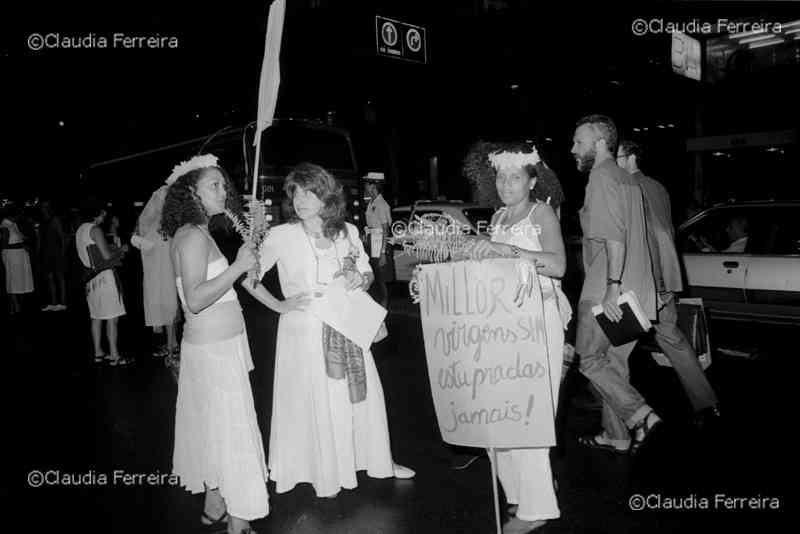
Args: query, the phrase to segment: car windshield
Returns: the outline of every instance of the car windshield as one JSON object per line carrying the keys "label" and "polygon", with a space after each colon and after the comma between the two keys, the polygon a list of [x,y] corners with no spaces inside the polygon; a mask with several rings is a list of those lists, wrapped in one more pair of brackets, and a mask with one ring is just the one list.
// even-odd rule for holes
{"label": "car windshield", "polygon": [[265,131],[262,138],[262,162],[274,167],[288,168],[304,161],[310,161],[331,170],[351,170],[356,169],[346,137],[325,130],[301,127],[297,125],[288,124],[274,126]]}
{"label": "car windshield", "polygon": [[391,216],[393,221],[400,220],[408,220],[411,212],[410,208],[396,208],[391,210]]}
{"label": "car windshield", "polygon": [[733,206],[713,210],[681,231],[678,243],[679,249],[685,253],[734,253],[784,255],[796,255],[800,253],[800,227],[795,223],[797,210],[787,206]]}

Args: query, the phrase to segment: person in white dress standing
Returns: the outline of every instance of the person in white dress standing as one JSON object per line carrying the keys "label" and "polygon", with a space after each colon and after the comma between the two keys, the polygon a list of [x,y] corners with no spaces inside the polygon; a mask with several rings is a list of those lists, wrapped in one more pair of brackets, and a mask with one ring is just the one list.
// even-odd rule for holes
{"label": "person in white dress standing", "polygon": [[295,167],[285,180],[285,191],[291,200],[294,214],[291,221],[271,229],[260,250],[261,275],[277,263],[281,289],[287,300],[278,301],[260,284],[253,294],[257,299],[280,314],[277,341],[272,418],[269,448],[270,478],[275,481],[277,493],[289,492],[299,483],[311,483],[318,497],[335,497],[342,488],[357,488],[356,472],[366,470],[368,476],[376,478],[412,478],[414,471],[393,462],[382,386],[371,352],[363,350],[308,311],[309,302],[338,276],[344,276],[348,291],[365,291],[373,279],[367,256],[355,226],[345,222],[345,203],[341,185],[323,168],[308,162]]}
{"label": "person in white dress standing", "polygon": [[166,331],[166,343],[152,354],[156,357],[172,357],[177,363],[179,352],[177,343],[175,323],[177,318],[178,299],[175,283],[175,274],[170,255],[170,241],[164,238],[159,231],[162,212],[168,186],[163,186],[153,193],[139,216],[136,231],[131,240],[131,244],[140,250],[143,270],[143,302],[145,325],[153,328],[154,332],[159,333],[162,329]]}
{"label": "person in white dress standing", "polygon": [[5,270],[6,282],[6,291],[9,297],[10,307],[10,313],[13,315],[21,311],[19,296],[34,292],[34,283],[29,254],[25,244],[25,238],[15,222],[20,212],[15,205],[11,204],[5,208],[0,224],[0,246]]}
{"label": "person in white dress standing", "polygon": [[261,434],[258,427],[248,372],[253,368],[242,312],[233,284],[257,263],[254,251],[244,244],[233,264],[229,265],[209,233],[208,220],[226,209],[237,211],[238,202],[231,182],[212,154],[195,157],[175,167],[167,182],[170,186],[165,197],[160,229],[165,238],[172,238],[171,253],[176,275],[177,292],[184,308],[185,322],[182,341],[176,407],[173,473],[179,476],[183,486],[192,493],[205,492],[205,504],[201,522],[210,525],[227,521],[227,533],[232,534],[252,533],[249,521],[268,515],[267,473]]}
{"label": "person in white dress standing", "polygon": [[[540,161],[537,150],[528,143],[511,143],[489,155],[489,160],[496,172],[496,189],[504,205],[494,216],[491,223],[491,239],[476,240],[466,254],[474,259],[505,257],[522,259],[523,271],[532,276],[538,276],[542,291],[552,395],[554,406],[558,395],[564,347],[564,331],[571,317],[571,308],[561,288],[559,279],[565,272],[566,262],[564,246],[557,214],[547,203],[530,200],[537,181],[537,165]],[[511,519],[503,525],[503,534],[522,534],[541,527],[546,521],[561,517],[553,483],[548,448],[521,448],[517,449],[498,449],[497,454],[497,473],[507,498]],[[524,286],[519,294],[526,294]]]}
{"label": "person in white dress standing", "polygon": [[[98,201],[88,200],[82,211],[83,222],[76,231],[75,243],[79,259],[88,272],[85,282],[85,291],[91,322],[91,331],[94,350],[94,362],[99,363],[105,360],[113,366],[130,364],[129,359],[119,354],[118,345],[118,322],[120,317],[126,314],[121,284],[115,270],[120,263],[125,251],[114,247],[108,243],[100,226],[108,215],[105,209]],[[109,351],[108,356],[102,351],[102,329],[104,322]]]}

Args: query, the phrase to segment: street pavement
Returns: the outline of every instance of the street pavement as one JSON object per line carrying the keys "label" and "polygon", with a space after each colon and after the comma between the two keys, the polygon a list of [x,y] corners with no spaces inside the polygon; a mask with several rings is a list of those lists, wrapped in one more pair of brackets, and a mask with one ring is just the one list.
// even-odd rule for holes
{"label": "street pavement", "polygon": [[[187,493],[170,481],[176,386],[162,362],[149,355],[153,339],[131,297],[130,313],[119,325],[123,352],[136,359],[130,367],[118,368],[93,364],[87,315],[79,303],[65,312],[37,312],[29,302],[26,314],[0,318],[10,351],[4,353],[5,446],[7,463],[0,492],[4,519],[27,526],[25,532],[192,533],[224,531],[199,525],[203,497]],[[759,349],[752,359],[715,354],[708,375],[719,395],[723,417],[699,431],[692,424],[688,403],[672,370],[656,365],[647,353],[635,352],[631,361],[634,382],[666,421],[636,458],[578,447],[576,437],[599,429],[599,412],[583,378],[574,370],[567,376],[558,419],[559,446],[551,453],[562,517],[537,530],[542,533],[737,532],[757,528],[767,533],[777,529],[791,503],[786,487],[790,433],[789,363],[795,354],[788,329],[767,330],[754,325],[712,325],[712,336],[737,337]],[[467,469],[453,470],[454,451],[441,441],[432,405],[419,318],[404,286],[394,286],[388,325],[390,336],[374,347],[376,363],[384,386],[394,458],[418,471],[415,480],[372,480],[361,473],[357,490],[343,490],[336,499],[318,499],[306,484],[279,496],[270,482],[270,516],[252,523],[258,533],[491,533],[494,527],[490,470],[485,454]],[[272,377],[275,316],[242,297],[256,368],[251,377],[259,422],[267,449]],[[63,481],[37,487],[36,472],[57,472]],[[639,495],[646,499],[646,510],[637,510]]]}

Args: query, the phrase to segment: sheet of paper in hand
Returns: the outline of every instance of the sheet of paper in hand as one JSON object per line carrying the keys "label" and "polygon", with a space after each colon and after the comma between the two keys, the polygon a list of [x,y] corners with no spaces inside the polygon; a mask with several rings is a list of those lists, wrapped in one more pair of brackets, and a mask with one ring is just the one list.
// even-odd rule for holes
{"label": "sheet of paper in hand", "polygon": [[514,302],[519,281],[516,260],[508,259],[485,260],[422,265],[419,277],[420,310],[432,395],[443,440],[451,444],[478,447],[544,447],[555,445],[553,397],[551,388],[546,329],[540,288],[536,276],[531,296],[519,308]]}
{"label": "sheet of paper in hand", "polygon": [[381,324],[387,314],[387,310],[375,301],[364,290],[347,291],[344,286],[344,278],[340,277],[325,288],[320,297],[312,299],[309,309],[315,316],[357,344],[364,350],[369,350]]}

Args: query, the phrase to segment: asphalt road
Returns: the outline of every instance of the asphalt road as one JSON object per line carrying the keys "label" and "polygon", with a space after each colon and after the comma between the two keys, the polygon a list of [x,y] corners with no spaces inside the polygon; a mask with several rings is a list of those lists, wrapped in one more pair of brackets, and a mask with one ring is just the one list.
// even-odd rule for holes
{"label": "asphalt road", "polygon": [[[209,532],[198,524],[203,498],[187,493],[169,482],[176,387],[162,363],[148,354],[152,336],[133,311],[121,324],[121,346],[136,362],[125,369],[92,363],[87,315],[79,304],[65,312],[28,312],[14,318],[2,317],[6,340],[4,386],[6,464],[0,501],[7,505],[3,517],[30,526],[30,531],[180,533]],[[673,371],[655,364],[646,353],[632,355],[633,380],[666,422],[636,458],[579,448],[575,437],[599,429],[599,413],[582,377],[574,372],[567,379],[558,419],[559,445],[551,455],[563,517],[539,530],[544,533],[580,533],[741,531],[750,527],[773,532],[791,504],[786,482],[789,477],[790,363],[795,354],[793,332],[750,325],[711,325],[717,340],[735,336],[751,343],[755,349],[752,359],[715,353],[708,375],[720,398],[724,418],[700,432],[690,425],[690,409]],[[441,441],[432,406],[419,320],[401,285],[395,288],[388,325],[390,336],[373,350],[385,390],[394,458],[419,472],[413,481],[359,479],[359,487],[332,500],[316,499],[308,486],[278,496],[270,483],[271,515],[253,524],[260,533],[328,533],[493,532],[489,467],[485,457],[466,470],[452,471],[453,451]],[[270,344],[274,344],[274,317],[243,299],[256,367],[251,377],[261,432],[267,441],[272,381]],[[71,482],[33,487],[28,478],[35,471],[57,471]],[[648,509],[635,511],[637,495],[650,499]],[[141,478],[156,475],[153,483]]]}

